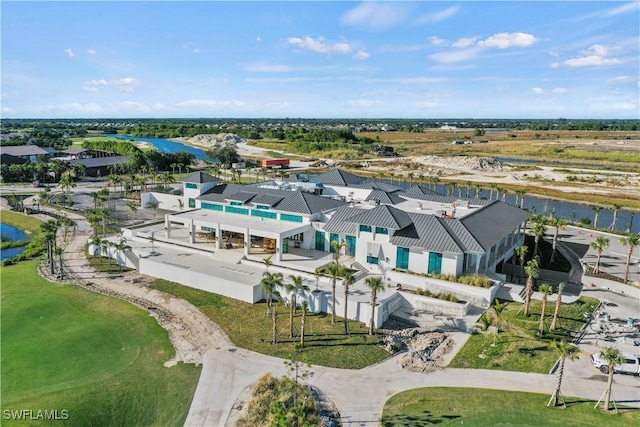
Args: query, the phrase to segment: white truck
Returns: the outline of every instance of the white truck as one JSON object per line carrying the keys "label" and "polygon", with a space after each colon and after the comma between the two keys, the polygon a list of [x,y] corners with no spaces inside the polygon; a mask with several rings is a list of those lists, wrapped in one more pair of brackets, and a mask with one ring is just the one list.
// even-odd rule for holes
{"label": "white truck", "polygon": [[[634,375],[640,375],[640,356],[626,353],[622,353],[624,363],[614,366],[614,373],[624,373]],[[609,367],[607,362],[601,357],[600,353],[595,353],[591,355],[591,362],[593,366],[600,370],[601,373],[605,374],[609,374]]]}

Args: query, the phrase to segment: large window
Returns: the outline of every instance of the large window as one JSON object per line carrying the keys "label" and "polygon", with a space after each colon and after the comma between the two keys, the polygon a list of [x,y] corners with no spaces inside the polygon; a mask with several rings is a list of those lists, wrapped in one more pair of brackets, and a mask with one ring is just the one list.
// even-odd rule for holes
{"label": "large window", "polygon": [[196,207],[196,203],[195,199],[191,198],[189,198],[188,201],[188,207],[190,208],[194,208]]}
{"label": "large window", "polygon": [[330,252],[333,253],[335,252],[333,242],[336,242],[336,244],[340,244],[340,238],[339,234],[333,233],[331,233],[330,236]]}
{"label": "large window", "polygon": [[201,205],[202,208],[205,209],[213,210],[218,211],[223,211],[223,207],[222,205],[209,203],[202,202]]}
{"label": "large window", "polygon": [[367,263],[374,264],[378,264],[380,258],[369,255],[367,257]]}
{"label": "large window", "polygon": [[376,234],[383,234],[388,235],[388,229],[383,227],[375,227],[375,230]]}
{"label": "large window", "polygon": [[428,273],[431,274],[440,274],[441,272],[442,260],[442,254],[440,253],[430,252],[429,255]]}
{"label": "large window", "polygon": [[367,225],[360,225],[359,228],[360,231],[363,232],[370,232],[372,231],[372,227]]}
{"label": "large window", "polygon": [[233,206],[226,206],[225,209],[226,212],[240,214],[244,215],[248,215],[249,211],[245,208],[241,208]]}
{"label": "large window", "polygon": [[254,209],[252,209],[251,212],[251,216],[266,218],[273,219],[277,219],[277,215],[275,212],[271,212]]}
{"label": "large window", "polygon": [[280,218],[282,221],[286,221],[302,223],[303,221],[303,217],[298,215],[284,214],[283,212],[281,215],[280,213]]}
{"label": "large window", "polygon": [[266,205],[257,205],[256,208],[262,210],[269,210],[270,208],[270,206]]}
{"label": "large window", "polygon": [[193,183],[186,183],[186,188],[191,189],[196,189],[198,188],[197,184]]}
{"label": "large window", "polygon": [[325,245],[325,233],[321,231],[316,230],[315,235],[315,250],[322,251],[324,251]]}
{"label": "large window", "polygon": [[236,201],[231,201],[230,204],[232,206],[242,206],[243,204],[242,202]]}
{"label": "large window", "polygon": [[408,270],[409,260],[409,248],[399,247],[397,248],[396,263],[396,268]]}

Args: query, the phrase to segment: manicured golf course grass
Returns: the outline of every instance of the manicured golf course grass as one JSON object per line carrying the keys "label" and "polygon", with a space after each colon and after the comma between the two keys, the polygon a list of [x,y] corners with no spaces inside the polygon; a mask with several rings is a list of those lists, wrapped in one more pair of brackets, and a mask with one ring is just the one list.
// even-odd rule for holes
{"label": "manicured golf course grass", "polygon": [[392,396],[385,404],[381,423],[382,427],[403,426],[417,427],[430,425],[485,426],[581,426],[614,426],[619,427],[640,425],[640,409],[621,409],[620,414],[606,413],[601,409],[594,409],[594,402],[576,398],[566,397],[567,408],[558,407],[554,408],[546,407],[550,395],[542,394],[513,392],[509,391],[462,388],[433,387],[410,390]]}
{"label": "manicured golf course grass", "polygon": [[[130,426],[180,426],[184,423],[197,383],[201,369],[192,365],[179,364],[169,369],[162,365],[175,354],[166,333],[148,313],[126,302],[103,296],[76,286],[54,284],[46,281],[36,274],[35,260],[1,268],[2,338],[1,360],[2,390],[2,410],[68,410],[68,418],[64,425],[91,426],[125,425]],[[46,420],[27,423],[46,426]],[[3,419],[3,425],[13,425],[12,421]]]}

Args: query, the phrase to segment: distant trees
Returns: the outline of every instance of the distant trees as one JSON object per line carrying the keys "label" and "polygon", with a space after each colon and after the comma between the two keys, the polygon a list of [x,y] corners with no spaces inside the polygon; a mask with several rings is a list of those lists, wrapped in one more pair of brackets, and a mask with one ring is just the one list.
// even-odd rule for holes
{"label": "distant trees", "polygon": [[221,145],[208,150],[206,153],[207,158],[213,161],[217,160],[228,168],[231,168],[232,164],[238,162],[239,158],[236,147],[232,145]]}

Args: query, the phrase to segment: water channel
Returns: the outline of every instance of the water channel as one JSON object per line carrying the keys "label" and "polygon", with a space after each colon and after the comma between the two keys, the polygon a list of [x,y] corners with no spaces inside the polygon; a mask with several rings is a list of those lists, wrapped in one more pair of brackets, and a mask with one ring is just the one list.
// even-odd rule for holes
{"label": "water channel", "polygon": [[[20,241],[28,239],[28,235],[23,231],[17,228],[7,224],[0,223],[0,234],[2,237],[2,241]],[[16,247],[14,248],[10,248],[1,251],[0,256],[0,261],[6,259],[12,258],[24,252],[25,247]]]}

